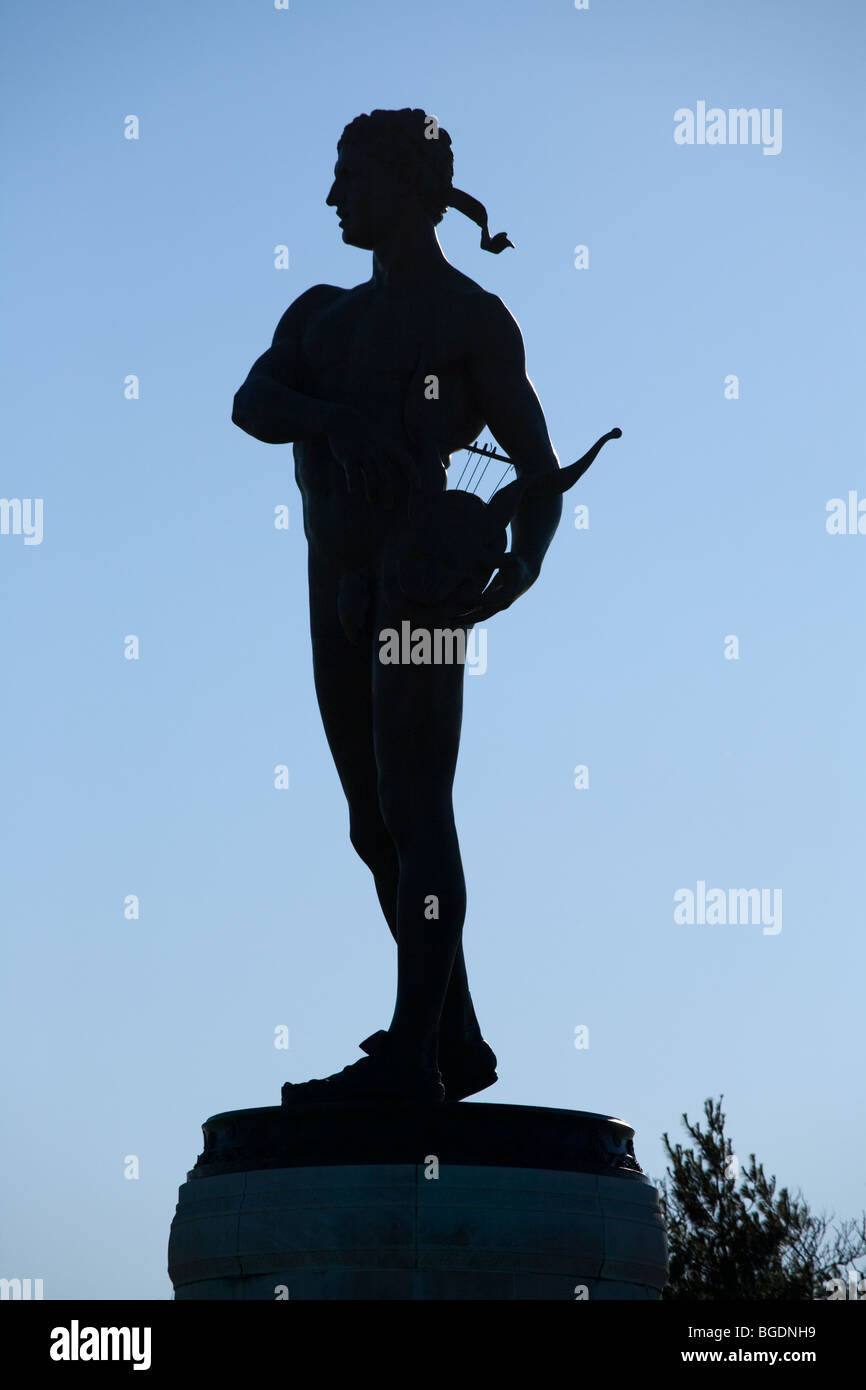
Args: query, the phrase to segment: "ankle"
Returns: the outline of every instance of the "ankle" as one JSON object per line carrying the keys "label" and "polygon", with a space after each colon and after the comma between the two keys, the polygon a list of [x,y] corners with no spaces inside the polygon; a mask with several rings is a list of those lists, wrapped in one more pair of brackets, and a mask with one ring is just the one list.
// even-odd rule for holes
{"label": "ankle", "polygon": [[416,1035],[406,1035],[391,1029],[388,1034],[390,1048],[394,1056],[411,1068],[427,1071],[437,1069],[437,1043],[435,1035],[432,1037],[420,1038]]}
{"label": "ankle", "polygon": [[461,1052],[479,1046],[484,1040],[479,1026],[477,1022],[472,1025],[466,1025],[452,1028],[441,1027],[439,1037],[439,1056],[453,1052]]}

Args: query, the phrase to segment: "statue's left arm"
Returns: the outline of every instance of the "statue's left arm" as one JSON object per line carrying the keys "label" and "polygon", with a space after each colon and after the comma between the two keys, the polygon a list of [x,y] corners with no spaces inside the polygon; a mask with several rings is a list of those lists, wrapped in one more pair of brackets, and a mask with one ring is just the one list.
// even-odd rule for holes
{"label": "statue's left arm", "polygon": [[[520,327],[501,300],[495,294],[481,294],[478,312],[473,314],[473,331],[470,364],[474,401],[496,441],[511,458],[519,477],[558,470],[559,462],[551,442],[540,403],[526,372],[525,353]],[[511,605],[535,581],[562,514],[561,495],[546,496],[529,493],[512,521],[512,546],[509,556],[487,589],[481,607],[468,615],[476,623]]]}

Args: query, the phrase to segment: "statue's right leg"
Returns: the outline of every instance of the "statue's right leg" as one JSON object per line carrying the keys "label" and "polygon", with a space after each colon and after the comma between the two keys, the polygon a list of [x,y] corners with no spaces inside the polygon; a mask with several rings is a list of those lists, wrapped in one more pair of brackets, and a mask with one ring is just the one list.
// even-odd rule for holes
{"label": "statue's right leg", "polygon": [[337,613],[338,574],[311,558],[309,568],[310,616],[315,688],[326,737],[349,808],[351,844],[372,873],[382,911],[395,941],[398,864],[396,848],[380,814],[378,795],[378,775],[373,742],[372,705],[372,643],[367,628],[355,644],[347,640]]}
{"label": "statue's right leg", "polygon": [[[378,780],[372,734],[371,705],[371,643],[369,624],[357,644],[348,639],[340,622],[337,604],[339,576],[327,567],[313,563],[312,556],[309,568],[311,628],[315,685],[325,732],[349,806],[352,843],[370,866],[389,926],[395,921],[398,871],[395,845],[382,821],[378,806]],[[420,1057],[387,1044],[328,1077],[282,1086],[283,1106],[354,1103],[441,1103],[445,1090],[438,1069]]]}

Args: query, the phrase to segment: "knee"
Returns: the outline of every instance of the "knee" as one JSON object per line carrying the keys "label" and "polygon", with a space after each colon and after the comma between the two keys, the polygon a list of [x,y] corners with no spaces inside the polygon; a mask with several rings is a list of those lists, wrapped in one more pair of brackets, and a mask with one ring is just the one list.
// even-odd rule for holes
{"label": "knee", "polygon": [[450,797],[442,797],[433,793],[431,787],[433,780],[420,777],[409,787],[402,777],[394,779],[381,777],[379,787],[379,802],[383,824],[398,851],[411,849],[418,839],[432,836],[441,839],[453,825],[453,813]]}
{"label": "knee", "polygon": [[350,840],[353,847],[363,862],[376,874],[384,870],[393,859],[395,852],[394,844],[378,808],[365,808],[365,811],[350,811]]}

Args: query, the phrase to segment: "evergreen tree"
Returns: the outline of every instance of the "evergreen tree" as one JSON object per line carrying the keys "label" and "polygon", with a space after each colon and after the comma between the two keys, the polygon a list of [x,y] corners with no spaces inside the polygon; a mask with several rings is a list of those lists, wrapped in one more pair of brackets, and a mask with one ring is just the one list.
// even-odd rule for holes
{"label": "evergreen tree", "polygon": [[[667,1132],[662,1137],[670,1165],[659,1187],[668,1237],[670,1272],[663,1298],[674,1300],[821,1300],[850,1297],[853,1290],[866,1299],[863,1263],[866,1252],[866,1217],[831,1228],[832,1218],[813,1216],[800,1193],[793,1198],[785,1187],[777,1193],[775,1176],[768,1178],[752,1153],[742,1172],[726,1130],[721,1097],[705,1100],[706,1131],[683,1114],[682,1121],[695,1147],[671,1146]],[[860,1261],[856,1283],[849,1279],[848,1267]]]}

